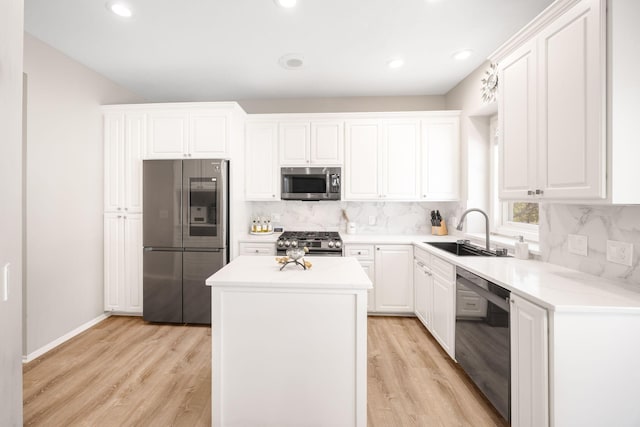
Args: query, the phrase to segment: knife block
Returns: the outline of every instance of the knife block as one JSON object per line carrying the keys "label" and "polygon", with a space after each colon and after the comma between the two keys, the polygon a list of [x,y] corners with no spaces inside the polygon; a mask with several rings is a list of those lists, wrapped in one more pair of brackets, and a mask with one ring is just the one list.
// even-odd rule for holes
{"label": "knife block", "polygon": [[431,231],[432,235],[436,235],[441,236],[448,235],[448,231],[446,225],[446,223],[444,219],[441,220],[441,224],[438,228],[438,226],[432,226],[432,230]]}

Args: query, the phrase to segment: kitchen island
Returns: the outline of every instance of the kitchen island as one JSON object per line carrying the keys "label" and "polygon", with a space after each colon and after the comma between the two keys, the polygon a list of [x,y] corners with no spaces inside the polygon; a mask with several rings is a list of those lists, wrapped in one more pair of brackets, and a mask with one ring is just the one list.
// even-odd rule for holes
{"label": "kitchen island", "polygon": [[273,257],[240,256],[209,278],[206,283],[212,287],[212,422],[213,426],[251,425],[270,426],[366,426],[367,290],[373,286],[355,258],[338,257],[305,257],[314,265],[307,271],[296,265],[287,265],[283,271]]}

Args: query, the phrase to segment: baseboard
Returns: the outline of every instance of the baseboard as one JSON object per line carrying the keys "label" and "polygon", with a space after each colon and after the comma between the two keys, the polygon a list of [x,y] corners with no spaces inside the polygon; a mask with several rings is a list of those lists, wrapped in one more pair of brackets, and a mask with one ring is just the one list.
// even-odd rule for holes
{"label": "baseboard", "polygon": [[106,319],[112,315],[109,313],[105,313],[91,320],[53,341],[25,356],[23,356],[23,363],[28,363],[72,338]]}

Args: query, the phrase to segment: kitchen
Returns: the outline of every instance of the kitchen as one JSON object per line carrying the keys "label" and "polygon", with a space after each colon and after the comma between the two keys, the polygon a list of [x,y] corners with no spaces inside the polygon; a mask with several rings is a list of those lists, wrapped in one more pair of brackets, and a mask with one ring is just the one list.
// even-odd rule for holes
{"label": "kitchen", "polygon": [[[142,104],[146,99],[96,76],[87,77],[87,71],[27,33],[25,37],[25,69],[29,94],[27,129],[29,143],[25,149],[26,199],[25,205],[27,285],[24,290],[27,309],[23,321],[26,326],[25,348],[19,349],[22,355],[36,355],[37,351],[90,323],[103,313],[102,266],[103,160],[100,104]],[[348,238],[341,212],[343,208],[357,227],[355,237],[370,234],[430,235],[429,211],[438,209],[449,222],[449,232],[453,235],[456,223],[451,218],[459,218],[466,207],[488,207],[490,188],[487,170],[490,160],[487,137],[489,126],[480,96],[481,81],[489,65],[479,63],[478,67],[458,85],[442,96],[372,98],[356,100],[352,98],[334,99],[332,108],[325,107],[329,101],[260,100],[241,104],[252,115],[271,111],[304,114],[331,114],[336,111],[368,112],[410,110],[416,111],[461,110],[460,142],[460,199],[464,203],[412,201],[386,202],[344,200],[333,204],[319,203],[249,201],[239,205],[246,220],[237,222],[236,235],[246,234],[249,219],[253,216],[280,214],[280,223],[291,229],[313,231],[329,227],[338,229],[343,237]],[[540,241],[540,256],[543,261],[564,266],[607,279],[622,280],[637,286],[638,278],[636,269],[606,261],[606,240],[634,243],[633,260],[637,261],[637,210],[632,199],[621,198],[620,206],[586,200],[584,204],[541,202]],[[607,158],[619,165],[611,170],[613,185],[617,181],[634,182],[633,170],[624,165],[635,157],[612,148],[612,153]],[[589,237],[587,257],[568,252],[568,234]],[[467,218],[468,229],[484,234],[484,223],[481,216]],[[612,92],[633,92],[624,82],[625,69],[614,70],[621,75],[620,86],[614,79]],[[82,230],[84,240],[69,239],[70,230]],[[508,34],[513,34],[541,10],[542,6]],[[86,94],[80,92],[80,81],[90,86],[93,92]],[[66,251],[60,251],[57,244],[62,241],[70,243]],[[79,76],[74,85],[64,83],[73,75]],[[634,110],[622,102],[618,107],[630,113]],[[59,188],[65,188],[72,196],[60,194]],[[83,142],[88,136],[96,143],[89,145]],[[42,170],[48,171],[47,180],[42,180]],[[17,279],[21,276],[12,269],[11,276]],[[182,100],[175,96],[169,96],[164,100]],[[235,239],[236,251],[240,250],[240,241]],[[257,121],[265,121],[264,117],[252,117]],[[615,134],[620,128],[614,127],[609,131]],[[58,144],[50,144],[53,135]],[[620,188],[613,187],[612,196]],[[10,264],[19,267],[19,260]],[[615,119],[625,119],[616,113]]]}

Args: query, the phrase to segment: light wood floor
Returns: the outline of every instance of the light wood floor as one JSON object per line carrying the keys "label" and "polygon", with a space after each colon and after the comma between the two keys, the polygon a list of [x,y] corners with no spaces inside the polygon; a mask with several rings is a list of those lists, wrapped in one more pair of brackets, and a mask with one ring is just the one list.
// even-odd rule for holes
{"label": "light wood floor", "polygon": [[[211,422],[211,331],[208,327],[147,324],[139,318],[113,316],[43,356],[24,366],[24,426],[208,426]],[[439,426],[502,426],[507,425],[415,318],[370,317],[368,324],[368,423],[370,427]]]}

